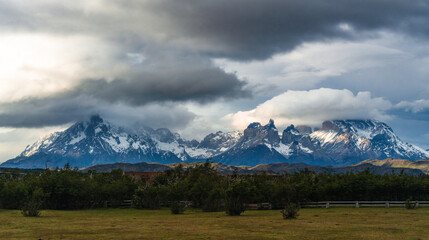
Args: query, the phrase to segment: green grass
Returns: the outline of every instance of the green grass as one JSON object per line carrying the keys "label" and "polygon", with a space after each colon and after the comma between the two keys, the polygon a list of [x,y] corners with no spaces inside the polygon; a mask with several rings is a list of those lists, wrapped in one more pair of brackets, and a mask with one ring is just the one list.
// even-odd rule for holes
{"label": "green grass", "polygon": [[333,208],[329,209],[302,209],[297,220],[283,220],[279,210],[263,211],[254,210],[245,212],[242,216],[231,217],[222,212],[216,213],[205,213],[198,210],[189,209],[182,215],[172,215],[169,209],[157,210],[111,209],[105,209],[74,211],[58,211],[48,210],[42,211],[42,216],[34,218],[24,217],[16,210],[0,210],[0,239],[145,239],[306,239],[376,239],[380,240],[389,239],[429,239],[429,208],[422,208],[415,210],[408,210],[401,208],[392,208],[388,209],[380,208]]}

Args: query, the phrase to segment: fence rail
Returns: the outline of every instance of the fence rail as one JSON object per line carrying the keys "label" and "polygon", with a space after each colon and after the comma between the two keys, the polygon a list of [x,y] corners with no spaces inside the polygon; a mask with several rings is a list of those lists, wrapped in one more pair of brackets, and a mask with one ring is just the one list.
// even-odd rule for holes
{"label": "fence rail", "polygon": [[[320,202],[306,202],[300,204],[302,208],[320,208],[343,207],[354,207],[358,208],[363,207],[383,207],[387,208],[394,207],[405,207],[406,201],[322,201]],[[114,203],[107,201],[104,202],[104,207],[113,207],[128,208],[132,207],[132,200],[123,200],[125,201]],[[266,209],[264,210],[272,209],[272,205],[269,203],[261,203],[257,204],[247,204],[248,209]],[[429,201],[410,201],[411,204],[414,204],[415,208],[422,207],[429,207]],[[188,201],[180,201],[188,207],[192,205],[192,202]],[[165,203],[162,205],[166,205]]]}
{"label": "fence rail", "polygon": [[[124,200],[120,202],[117,202],[105,201],[103,205],[105,208],[112,207],[129,208],[133,207],[133,203],[132,200]],[[181,201],[179,202],[185,206],[185,207],[189,207],[192,206],[192,202],[190,201]],[[163,202],[162,201],[161,206],[167,206],[172,202]]]}
{"label": "fence rail", "polygon": [[132,206],[132,200],[124,200],[121,202],[117,202],[105,201],[103,205],[105,208],[112,207],[129,208],[133,207]]}
{"label": "fence rail", "polygon": [[[306,208],[319,208],[342,207],[353,207],[353,206],[357,208],[362,207],[384,207],[388,208],[393,207],[404,207],[406,203],[405,201],[323,201],[321,202],[311,202],[303,203],[302,202],[301,207]],[[429,206],[429,201],[410,201],[411,204],[414,204],[415,207],[425,207]]]}

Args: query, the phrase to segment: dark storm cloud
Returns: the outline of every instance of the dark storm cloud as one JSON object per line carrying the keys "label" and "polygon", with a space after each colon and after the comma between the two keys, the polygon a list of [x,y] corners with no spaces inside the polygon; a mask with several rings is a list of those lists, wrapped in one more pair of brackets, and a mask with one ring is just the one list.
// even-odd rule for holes
{"label": "dark storm cloud", "polygon": [[[303,1],[293,0],[193,0],[123,1],[105,0],[95,7],[84,4],[80,7],[65,3],[51,2],[40,4],[19,4],[6,1],[0,9],[0,19],[4,27],[62,34],[91,34],[123,44],[125,48],[136,49],[156,43],[204,53],[210,56],[234,58],[243,60],[268,58],[273,54],[290,50],[303,42],[328,40],[339,38],[358,38],[371,36],[378,30],[397,31],[415,36],[428,37],[429,33],[428,23],[429,15],[429,0],[406,1],[402,0],[307,0]],[[339,27],[340,24],[348,24],[356,31],[348,31]]]}
{"label": "dark storm cloud", "polygon": [[203,103],[221,98],[228,99],[233,99],[251,96],[249,91],[244,89],[245,82],[238,80],[234,74],[228,74],[216,67],[189,67],[185,69],[173,69],[170,65],[169,69],[153,71],[130,71],[127,80],[120,79],[109,81],[104,79],[83,81],[74,88],[47,97],[35,98],[29,98],[18,101],[0,104],[0,127],[37,127],[58,125],[86,119],[93,114],[109,115],[112,119],[127,115],[136,115],[134,119],[139,120],[150,126],[168,126],[173,127],[184,126],[195,118],[195,114],[180,106],[179,102],[191,101]]}
{"label": "dark storm cloud", "polygon": [[107,105],[93,98],[80,96],[80,97],[58,96],[41,99],[35,98],[4,104],[0,104],[0,127],[29,128],[36,128],[40,127],[61,125],[89,119],[91,115],[98,114],[117,123],[124,125],[129,125],[138,122],[153,127],[167,127],[175,129],[182,128],[191,122],[196,116],[194,113],[190,112],[187,108],[177,104],[169,103],[150,104],[139,107],[132,107],[120,104],[113,104]]}
{"label": "dark storm cloud", "polygon": [[[388,30],[409,32],[415,36],[415,32],[428,36],[429,1],[377,0],[358,0],[354,1],[334,0],[325,1],[315,0],[298,1],[294,0],[243,0],[231,1],[227,0],[207,1],[196,1],[192,0],[178,1],[173,1],[152,1],[155,8],[168,17],[174,26],[179,28],[183,35],[209,42],[214,45],[218,44],[226,46],[223,52],[211,52],[216,55],[243,59],[266,58],[275,53],[289,50],[306,41],[321,41],[334,38],[357,38],[374,30]],[[358,33],[343,31],[338,25],[343,23],[347,24],[356,29]]]}
{"label": "dark storm cloud", "polygon": [[185,101],[189,100],[201,102],[205,102],[219,98],[238,98],[250,96],[250,92],[243,89],[245,82],[238,80],[234,74],[228,74],[217,68],[205,68],[203,69],[184,69],[179,71],[166,69],[159,72],[141,72],[131,80],[115,80],[111,82],[104,80],[89,80],[84,82],[69,94],[80,95],[86,95],[109,102],[122,102],[136,106],[146,104],[150,102],[177,101]]}
{"label": "dark storm cloud", "polygon": [[0,104],[0,127],[27,127],[31,128],[34,127],[53,126],[82,120],[87,118],[91,115],[96,113],[96,107],[85,99],[76,98],[50,97],[45,99],[32,98],[10,103],[4,103]]}
{"label": "dark storm cloud", "polygon": [[423,121],[427,123],[425,124],[429,124],[429,106],[427,103],[429,103],[429,100],[426,100],[426,105],[417,110],[415,109],[416,107],[412,104],[416,105],[416,102],[404,102],[398,103],[395,107],[389,111],[398,118],[400,118],[406,120],[410,120]]}
{"label": "dark storm cloud", "polygon": [[129,126],[133,127],[137,123],[138,125],[142,124],[154,128],[164,128],[166,127],[172,130],[176,130],[185,128],[189,124],[198,116],[191,112],[186,107],[171,102],[169,103],[153,104],[149,104],[138,108],[126,106],[117,106],[114,108],[106,108],[100,111],[108,120],[118,124],[120,126]]}

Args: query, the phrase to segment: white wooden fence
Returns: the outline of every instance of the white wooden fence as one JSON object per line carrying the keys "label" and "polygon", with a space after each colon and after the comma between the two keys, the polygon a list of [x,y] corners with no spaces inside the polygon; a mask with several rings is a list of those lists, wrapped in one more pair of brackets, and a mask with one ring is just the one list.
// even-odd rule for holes
{"label": "white wooden fence", "polygon": [[[122,200],[124,201],[115,204],[111,204],[113,203],[109,201],[105,201],[103,204],[103,207],[107,208],[109,207],[113,207],[113,206],[121,208],[129,208],[133,207],[133,203],[132,200]],[[190,207],[192,204],[192,202],[190,201],[179,201],[186,207]],[[172,202],[165,202],[161,203],[161,206],[165,206],[171,203]]]}
{"label": "white wooden fence", "polygon": [[112,204],[112,202],[108,201],[104,201],[103,206],[104,207],[106,208],[114,206],[116,207],[123,208],[128,208],[132,207],[132,200],[123,200],[123,201],[118,203]]}
{"label": "white wooden fence", "polygon": [[[301,207],[306,208],[319,208],[342,207],[353,207],[353,206],[357,208],[362,207],[384,207],[388,208],[393,207],[405,207],[405,201],[323,201],[321,202],[311,202],[303,203],[302,202]],[[415,208],[429,206],[429,201],[411,201],[409,202],[415,206]]]}
{"label": "white wooden fence", "polygon": [[[383,207],[387,208],[394,207],[405,207],[405,201],[322,201],[320,202],[309,202],[299,204],[303,208],[320,208],[343,207],[354,207],[358,208],[363,207]],[[271,203],[260,203],[258,204],[247,204],[248,209],[263,209],[267,210],[272,209]],[[421,207],[429,207],[429,201],[410,201],[416,208]],[[132,207],[132,200],[125,200],[120,203],[116,207],[124,208],[128,208]],[[180,201],[188,207],[192,205],[192,202],[188,201]],[[108,201],[104,202],[104,207],[111,207],[112,203]]]}

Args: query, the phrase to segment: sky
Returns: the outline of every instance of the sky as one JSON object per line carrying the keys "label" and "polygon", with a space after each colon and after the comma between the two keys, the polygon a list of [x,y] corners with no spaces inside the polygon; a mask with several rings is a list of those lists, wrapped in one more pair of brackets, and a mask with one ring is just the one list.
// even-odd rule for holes
{"label": "sky", "polygon": [[324,120],[345,119],[375,119],[386,122],[405,141],[429,149],[429,0],[232,0],[82,0],[68,1],[46,0],[0,0],[0,162],[16,157],[25,147],[44,135],[65,129],[74,122],[88,119],[95,113],[114,123],[125,125],[138,122],[154,128],[167,127],[189,139],[200,139],[210,132],[219,131],[243,130],[250,122],[267,123],[271,117],[281,131],[290,124],[320,126]]}

